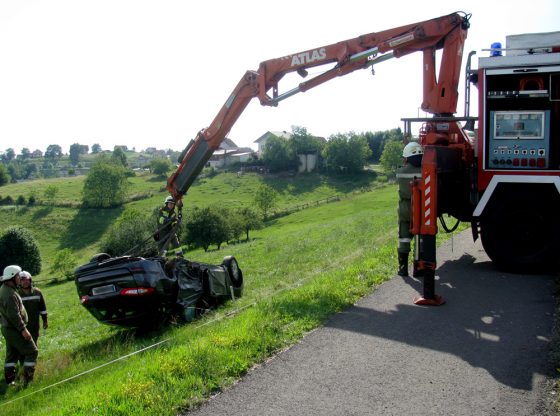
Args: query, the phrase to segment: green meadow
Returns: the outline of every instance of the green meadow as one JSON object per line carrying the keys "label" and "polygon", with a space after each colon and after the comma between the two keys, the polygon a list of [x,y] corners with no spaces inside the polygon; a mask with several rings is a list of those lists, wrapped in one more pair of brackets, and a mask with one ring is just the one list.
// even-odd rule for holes
{"label": "green meadow", "polygon": [[[5,415],[174,415],[204,401],[212,394],[230,385],[255,365],[264,361],[276,352],[295,343],[307,332],[319,326],[331,315],[348,307],[393,275],[396,269],[397,191],[394,184],[377,184],[373,175],[331,178],[318,175],[272,177],[249,174],[239,176],[229,173],[199,180],[185,198],[185,212],[188,216],[188,207],[216,203],[240,206],[251,204],[255,187],[264,181],[279,192],[278,210],[339,195],[341,200],[317,205],[269,221],[264,229],[251,232],[249,241],[223,246],[221,250],[189,251],[186,258],[211,263],[220,263],[225,255],[235,255],[243,271],[245,282],[244,296],[186,325],[173,325],[149,332],[142,332],[101,325],[81,307],[73,282],[41,286],[47,300],[50,326],[39,338],[40,353],[35,381],[27,389],[15,388],[0,398],[0,414]],[[49,257],[62,248],[71,248],[83,261],[96,252],[98,241],[125,208],[105,210],[87,210],[50,206],[3,208],[0,212],[0,228],[20,223],[30,229],[39,243],[44,265],[48,269]],[[153,192],[149,198],[131,202],[127,206],[150,210],[159,205],[165,196],[161,181],[149,176],[135,178],[138,192]],[[73,177],[75,187],[63,192],[66,198],[79,200],[80,180]],[[22,192],[17,184],[1,188],[3,196],[6,188],[15,197]],[[46,278],[50,272],[42,272],[41,277]],[[0,345],[0,357],[5,349]]]}

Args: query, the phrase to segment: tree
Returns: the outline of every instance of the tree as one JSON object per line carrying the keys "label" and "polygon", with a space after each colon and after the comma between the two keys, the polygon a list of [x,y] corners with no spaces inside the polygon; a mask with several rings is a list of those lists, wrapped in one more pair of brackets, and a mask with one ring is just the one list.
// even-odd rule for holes
{"label": "tree", "polygon": [[7,165],[8,173],[10,174],[12,182],[15,182],[23,177],[23,169],[22,164],[14,160]]}
{"label": "tree", "polygon": [[115,146],[114,150],[111,157],[113,160],[119,163],[124,167],[128,166],[126,154],[122,148],[118,146]]}
{"label": "tree", "polygon": [[31,157],[31,153],[29,149],[29,148],[24,147],[21,151],[21,158],[24,162],[25,161]]}
{"label": "tree", "polygon": [[37,274],[41,272],[41,259],[39,250],[36,242],[33,236],[29,230],[20,226],[8,227],[0,237],[0,270],[3,270],[6,266],[14,264],[19,266],[28,271],[33,275]]}
{"label": "tree", "polygon": [[370,148],[372,152],[371,160],[374,162],[379,162],[385,144],[388,140],[392,140],[403,141],[404,136],[402,131],[399,127],[395,129],[390,130],[375,132],[376,133],[368,132],[363,134],[367,141]]}
{"label": "tree", "polygon": [[59,274],[63,275],[65,279],[70,280],[73,278],[73,272],[78,263],[76,258],[72,251],[68,247],[57,252],[54,257],[53,262],[50,269],[51,273],[55,274]]}
{"label": "tree", "polygon": [[7,184],[11,182],[11,177],[8,172],[8,170],[6,166],[0,164],[0,186],[6,185]]}
{"label": "tree", "polygon": [[85,207],[105,208],[122,205],[125,201],[127,192],[128,185],[125,168],[119,163],[112,163],[103,158],[95,162],[86,178],[82,192],[83,196],[82,200]]}
{"label": "tree", "polygon": [[153,173],[157,175],[163,176],[167,176],[166,175],[172,167],[171,162],[166,158],[155,158],[157,159],[153,159],[150,163],[150,168]]}
{"label": "tree", "polygon": [[276,202],[278,195],[276,191],[271,187],[267,185],[260,185],[255,194],[254,201],[256,205],[260,210],[262,214],[263,219],[267,219],[268,215],[272,209],[276,206]]}
{"label": "tree", "polygon": [[313,136],[307,132],[306,128],[298,126],[292,126],[292,136],[288,143],[292,149],[292,150],[295,155],[304,154],[314,154],[312,153],[320,154],[325,144],[318,138]]}
{"label": "tree", "polygon": [[238,214],[240,218],[241,224],[243,230],[246,234],[246,240],[249,241],[249,230],[255,230],[262,229],[264,225],[261,219],[257,213],[253,208],[249,207],[245,207],[238,210]]}
{"label": "tree", "polygon": [[154,231],[154,227],[156,223],[155,219],[150,215],[136,209],[126,209],[110,228],[101,243],[101,251],[109,254],[113,256],[118,256],[126,254],[147,257],[157,256],[158,250],[156,242],[150,237]]}
{"label": "tree", "polygon": [[55,166],[57,165],[62,155],[62,150],[61,146],[54,144],[50,144],[47,148],[44,154],[45,159],[50,160],[51,163]]}
{"label": "tree", "polygon": [[263,161],[268,166],[271,171],[280,171],[289,170],[297,168],[298,163],[296,155],[290,147],[286,139],[275,136],[271,136],[266,142],[263,152]]}
{"label": "tree", "polygon": [[59,190],[59,188],[55,185],[51,185],[53,184],[47,186],[44,192],[44,196],[47,201],[50,205],[55,205],[55,200]]}
{"label": "tree", "polygon": [[97,143],[92,145],[92,152],[93,154],[97,154],[101,152],[102,150],[101,146]]}
{"label": "tree", "polygon": [[222,243],[228,240],[231,234],[230,228],[228,222],[227,217],[224,210],[214,206],[200,208],[196,208],[192,210],[185,224],[185,229],[187,234],[186,238],[189,243],[196,247],[202,247],[206,252],[211,244],[216,244],[219,250]]}
{"label": "tree", "polygon": [[327,169],[337,172],[361,172],[367,160],[370,156],[371,152],[366,139],[363,135],[358,135],[353,132],[344,134],[340,133],[330,137],[323,151],[323,156]]}
{"label": "tree", "polygon": [[402,160],[403,142],[395,140],[390,140],[385,143],[385,145],[380,159],[380,163],[384,171],[388,177],[395,177],[398,167],[402,165]]}
{"label": "tree", "polygon": [[4,163],[8,163],[15,159],[15,152],[13,148],[9,148],[2,154],[1,158]]}
{"label": "tree", "polygon": [[37,164],[33,163],[26,163],[24,166],[24,178],[27,179],[28,179],[38,174]]}
{"label": "tree", "polygon": [[74,166],[78,165],[80,156],[83,152],[83,146],[77,143],[75,143],[70,146],[69,152],[69,156],[71,164]]}

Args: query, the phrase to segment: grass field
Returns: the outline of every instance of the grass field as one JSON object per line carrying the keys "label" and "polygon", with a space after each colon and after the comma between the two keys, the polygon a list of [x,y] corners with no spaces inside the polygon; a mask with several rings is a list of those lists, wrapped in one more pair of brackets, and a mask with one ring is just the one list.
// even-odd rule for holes
{"label": "grass field", "polygon": [[[334,181],[317,176],[304,178],[309,183],[299,183],[296,178],[279,178],[281,182],[272,182],[281,195],[281,204],[288,206],[296,202],[319,199],[336,191],[349,196],[339,201],[303,210],[270,222],[266,228],[251,233],[251,241],[227,246],[219,251],[190,251],[186,257],[199,261],[219,264],[225,255],[235,255],[245,275],[245,293],[243,297],[186,326],[174,326],[147,333],[142,333],[101,325],[80,306],[73,281],[43,288],[49,309],[50,328],[39,339],[40,354],[36,380],[27,390],[11,390],[0,402],[0,414],[5,415],[89,415],[93,414],[116,415],[173,415],[203,401],[212,393],[232,383],[254,365],[265,360],[277,351],[291,345],[334,313],[349,306],[394,274],[396,267],[396,186],[388,185],[369,192],[358,192],[365,184],[345,178]],[[119,214],[119,209],[78,214],[62,208],[38,207],[21,212],[1,211],[2,227],[8,222],[5,217],[27,220],[40,241],[41,250],[54,250],[66,243],[84,254],[92,251],[98,239]],[[214,199],[244,203],[250,200],[256,176],[219,175],[194,187],[186,200],[195,205]],[[107,365],[111,361],[154,345],[154,347]],[[141,207],[149,203],[144,200],[131,203]],[[84,228],[95,228],[96,232],[84,233]],[[75,377],[100,366],[97,370]],[[153,205],[162,199],[154,197]]]}
{"label": "grass field", "polygon": [[[99,209],[79,209],[56,206],[28,207],[0,206],[0,231],[12,225],[22,225],[31,231],[38,243],[43,265],[43,272],[37,276],[38,280],[51,279],[56,272],[51,270],[50,265],[56,253],[63,249],[70,248],[80,263],[85,262],[98,251],[98,243],[103,236],[125,208]],[[185,216],[191,207],[223,204],[233,208],[253,205],[254,191],[261,183],[267,183],[278,192],[278,209],[286,209],[293,205],[316,201],[336,194],[348,195],[375,184],[375,175],[361,175],[333,178],[321,175],[308,175],[279,177],[250,174],[239,176],[234,173],[225,173],[209,178],[198,179],[185,198]],[[3,186],[0,191],[3,196],[11,195],[15,199],[19,195],[27,196],[32,191],[41,196],[49,185],[57,186],[60,190],[57,201],[79,203],[84,181],[83,177],[31,181]],[[167,193],[164,189],[165,179],[148,174],[130,178],[130,193],[141,194],[151,193],[151,197],[128,203],[126,208],[133,208],[148,212],[161,205]]]}

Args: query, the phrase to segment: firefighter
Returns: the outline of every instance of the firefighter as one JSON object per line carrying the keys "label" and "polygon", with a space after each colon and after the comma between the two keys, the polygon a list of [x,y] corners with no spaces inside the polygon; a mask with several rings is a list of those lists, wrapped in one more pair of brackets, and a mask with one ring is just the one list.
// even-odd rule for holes
{"label": "firefighter", "polygon": [[398,209],[399,227],[398,260],[399,264],[398,271],[398,276],[408,276],[408,258],[411,248],[412,235],[410,231],[411,209],[411,181],[415,178],[421,178],[421,165],[423,154],[423,148],[416,142],[410,142],[403,148],[403,166],[397,170],[397,178],[399,189],[399,202]]}
{"label": "firefighter", "polygon": [[43,330],[48,329],[48,318],[45,300],[41,290],[33,286],[32,277],[30,273],[26,271],[22,271],[20,274],[20,283],[18,292],[23,302],[25,308],[27,312],[29,321],[27,327],[33,338],[36,345],[38,345],[39,330],[40,326],[39,317],[41,317]]}
{"label": "firefighter", "polygon": [[6,385],[11,385],[15,383],[16,375],[16,364],[22,355],[24,359],[23,364],[23,368],[24,386],[33,380],[38,352],[37,347],[27,327],[28,317],[21,298],[17,292],[17,287],[20,282],[21,267],[14,265],[9,265],[3,270],[3,274],[0,280],[3,283],[0,288],[0,319],[1,331],[5,339],[6,347],[6,355],[4,368],[4,372]]}
{"label": "firefighter", "polygon": [[[167,251],[167,247],[171,246],[176,249],[175,254],[178,256],[182,256],[182,251],[176,232],[176,228],[180,219],[181,221],[182,213],[182,203],[180,200],[178,205],[172,196],[168,196],[164,202],[164,206],[159,209],[158,218],[158,250],[161,255],[165,256]],[[178,208],[178,213],[174,211],[177,204]]]}

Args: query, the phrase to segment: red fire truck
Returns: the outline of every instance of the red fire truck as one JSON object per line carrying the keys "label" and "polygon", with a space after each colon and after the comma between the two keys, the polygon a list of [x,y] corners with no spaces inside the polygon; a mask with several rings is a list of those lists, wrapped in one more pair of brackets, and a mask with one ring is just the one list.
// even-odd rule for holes
{"label": "red fire truck", "polygon": [[[469,14],[458,12],[446,16],[370,34],[263,62],[256,71],[246,71],[208,128],[201,130],[182,153],[179,166],[168,180],[167,190],[178,200],[182,197],[252,99],[257,97],[262,105],[276,106],[281,101],[337,77],[415,52],[423,53],[423,99],[421,108],[433,117],[404,119],[406,139],[411,140],[411,124],[421,123],[419,140],[424,149],[421,178],[413,183],[412,231],[417,237],[417,260],[424,282],[424,293],[415,303],[437,305],[444,302],[435,292],[437,219],[446,230],[443,215],[448,214],[459,221],[470,222],[475,240],[480,235],[485,249],[493,262],[504,269],[538,271],[557,266],[557,261],[560,195],[560,66],[560,37],[550,34],[508,37],[506,48],[492,48],[490,57],[479,58],[478,71],[470,68],[472,52],[469,56],[465,76],[465,117],[457,117],[458,86],[461,74],[463,48],[469,26]],[[287,73],[296,72],[305,78],[308,68],[331,64],[331,68],[283,93],[279,93],[279,83]],[[479,117],[469,115],[471,85],[475,85],[479,93]],[[441,50],[439,72],[436,63],[436,53]]]}

